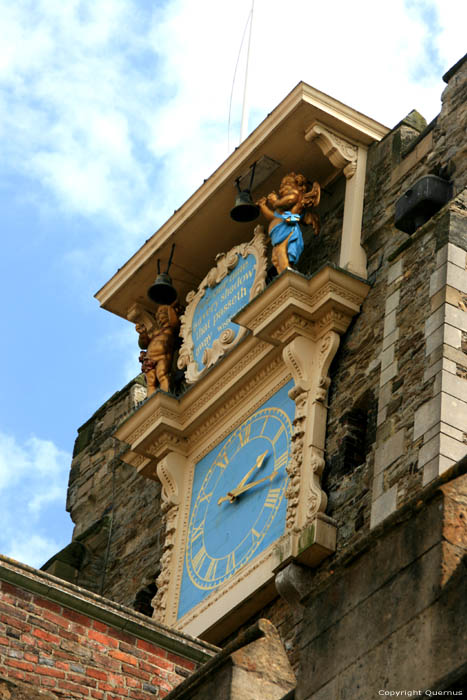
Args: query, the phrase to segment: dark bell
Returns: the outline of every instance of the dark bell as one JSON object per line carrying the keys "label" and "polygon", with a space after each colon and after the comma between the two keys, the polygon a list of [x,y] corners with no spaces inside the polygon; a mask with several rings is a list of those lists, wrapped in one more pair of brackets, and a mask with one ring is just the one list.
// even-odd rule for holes
{"label": "dark bell", "polygon": [[153,285],[147,290],[148,297],[157,304],[164,305],[170,305],[177,299],[177,290],[173,287],[171,277],[166,273],[159,273]]}
{"label": "dark bell", "polygon": [[244,190],[239,192],[236,198],[234,208],[231,210],[230,215],[233,220],[240,223],[253,221],[259,216],[260,210],[259,206],[253,203],[249,190]]}

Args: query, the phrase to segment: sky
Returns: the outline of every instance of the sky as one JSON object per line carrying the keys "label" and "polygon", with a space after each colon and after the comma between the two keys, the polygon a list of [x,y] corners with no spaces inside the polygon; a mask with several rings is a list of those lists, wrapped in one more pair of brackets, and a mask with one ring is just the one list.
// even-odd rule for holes
{"label": "sky", "polygon": [[[93,295],[229,155],[238,143],[246,50],[240,50],[252,0],[14,0],[0,0],[0,198],[2,217],[0,280],[3,303],[3,341],[0,347],[2,399],[0,403],[0,552],[37,568],[71,541],[73,524],[65,509],[66,489],[76,431],[108,397],[139,373],[137,338],[133,325],[99,308]],[[250,59],[250,133],[301,80],[392,128],[415,107],[429,122],[439,112],[444,73],[464,54],[467,6],[463,0],[367,0],[315,2],[311,0],[255,0]]]}

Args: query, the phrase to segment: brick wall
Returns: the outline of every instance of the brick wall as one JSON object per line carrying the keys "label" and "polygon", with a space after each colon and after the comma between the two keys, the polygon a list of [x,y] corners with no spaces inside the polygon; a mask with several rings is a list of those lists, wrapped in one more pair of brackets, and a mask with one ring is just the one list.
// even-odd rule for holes
{"label": "brick wall", "polygon": [[216,652],[215,648],[170,631],[141,615],[46,574],[4,558],[0,558],[0,698],[33,697],[24,693],[25,688],[31,693],[48,692],[50,698],[94,698],[98,700],[120,700],[124,698],[139,700],[162,698]]}

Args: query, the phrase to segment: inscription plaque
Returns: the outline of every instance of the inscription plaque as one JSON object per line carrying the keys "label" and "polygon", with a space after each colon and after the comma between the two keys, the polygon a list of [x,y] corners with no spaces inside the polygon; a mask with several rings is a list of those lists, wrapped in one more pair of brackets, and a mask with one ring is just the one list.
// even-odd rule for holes
{"label": "inscription plaque", "polygon": [[232,322],[231,318],[252,299],[265,288],[266,270],[266,237],[261,226],[256,226],[253,241],[236,246],[227,253],[223,253],[217,256],[216,263],[203,280],[196,291],[190,292],[187,297],[187,308],[181,320],[181,333],[183,341],[178,362],[179,369],[186,368],[186,378],[189,383],[193,383],[245,334],[245,329]]}

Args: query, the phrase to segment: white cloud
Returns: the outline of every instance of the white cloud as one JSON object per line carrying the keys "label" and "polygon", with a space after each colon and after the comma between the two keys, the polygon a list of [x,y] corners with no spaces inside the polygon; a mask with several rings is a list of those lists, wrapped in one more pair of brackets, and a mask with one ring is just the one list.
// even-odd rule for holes
{"label": "white cloud", "polygon": [[71,455],[57,447],[53,442],[32,436],[21,445],[14,436],[0,432],[0,551],[7,556],[37,567],[42,565],[48,558],[68,543],[71,537],[71,522],[64,511],[68,474],[71,461]]}
{"label": "white cloud", "polygon": [[[99,239],[82,241],[106,273],[126,259],[216,168],[227,155],[228,106],[234,67],[251,0],[225,3],[214,0],[177,0],[155,7],[137,0],[69,0],[39,0],[32,5],[26,0],[0,4],[0,23],[4,44],[0,62],[0,126],[8,165],[38,182],[64,212],[102,223]],[[376,7],[373,0],[335,1],[316,6],[302,0],[256,0],[250,77],[252,126],[265,117],[301,79],[392,127],[414,107],[430,120],[438,111],[441,88],[440,65],[447,69],[462,54],[465,5],[461,0],[393,0],[390,6]],[[243,73],[240,65],[235,93],[233,121],[238,130]]]}

